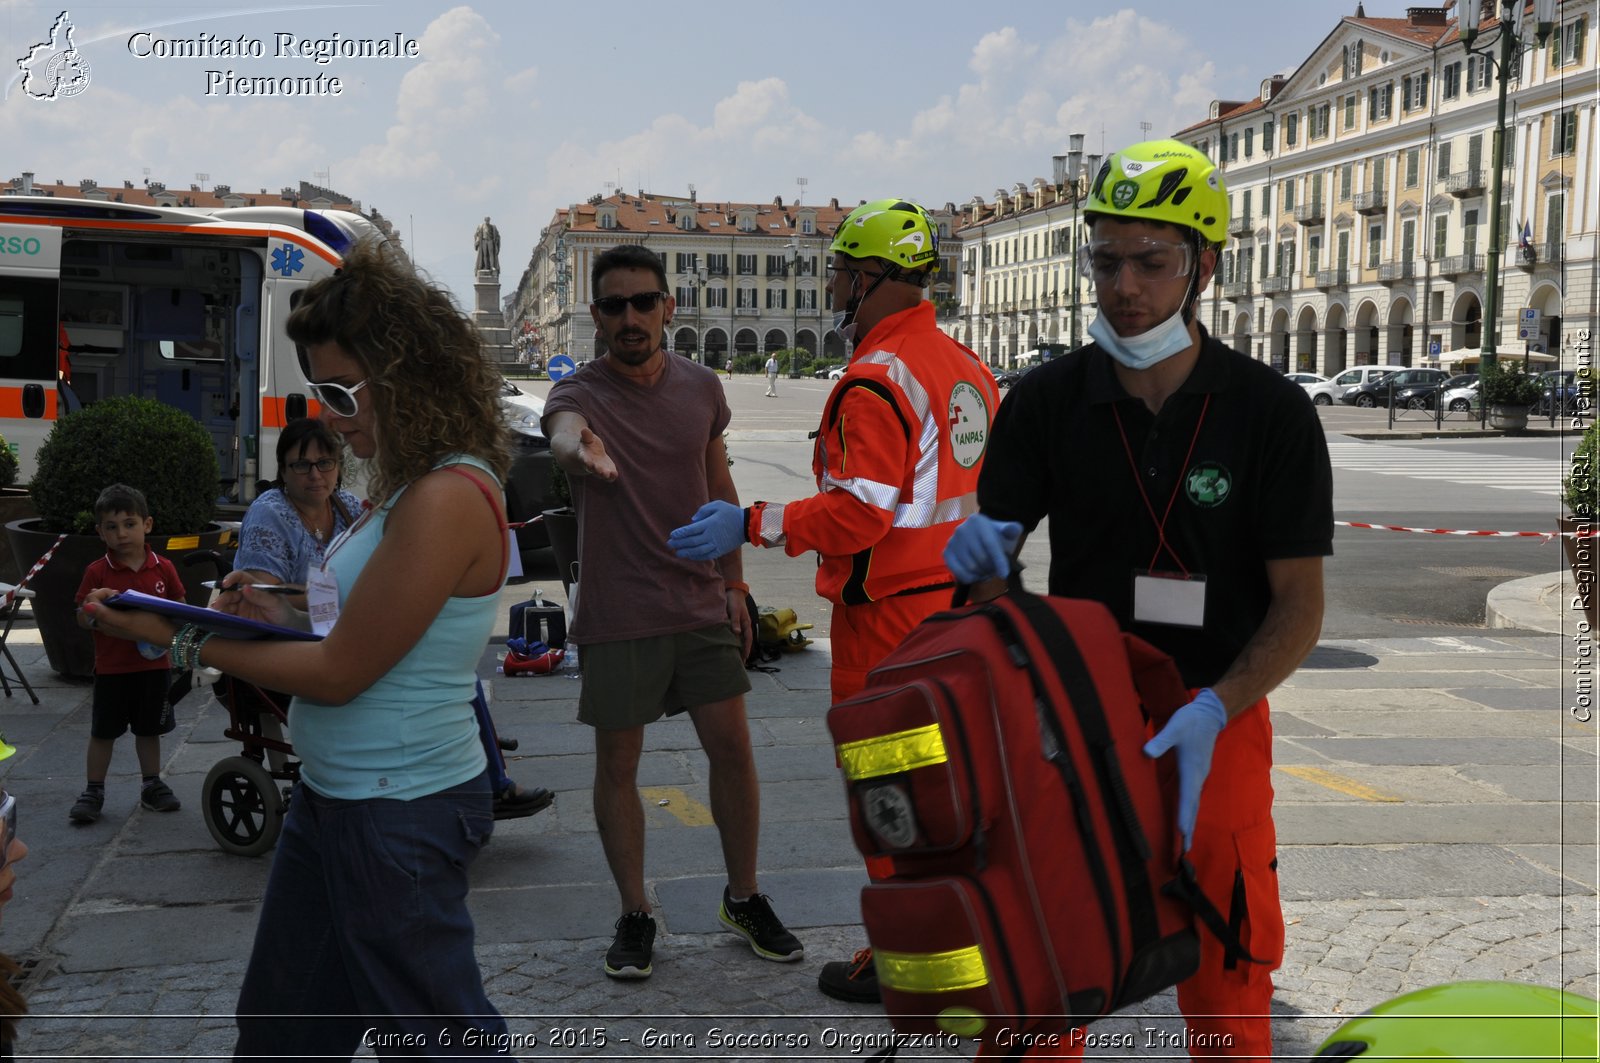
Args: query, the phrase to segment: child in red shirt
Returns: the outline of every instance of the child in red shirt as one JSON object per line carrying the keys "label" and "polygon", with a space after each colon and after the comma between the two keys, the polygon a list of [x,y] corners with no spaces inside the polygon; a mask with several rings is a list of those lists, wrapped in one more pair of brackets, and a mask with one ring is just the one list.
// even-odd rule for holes
{"label": "child in red shirt", "polygon": [[[145,808],[166,813],[180,809],[180,801],[160,776],[160,736],[173,730],[176,721],[168,697],[170,660],[165,650],[153,659],[145,657],[136,643],[95,633],[95,680],[87,761],[88,786],[68,814],[74,824],[87,824],[99,820],[104,800],[104,786],[116,739],[131,728],[143,781],[140,802]],[[143,493],[120,483],[104,489],[95,502],[96,531],[107,547],[105,556],[89,564],[76,595],[79,625],[93,630],[95,622],[80,609],[84,598],[94,589],[137,590],[179,602],[186,594],[171,560],[156,554],[144,541],[154,525]]]}

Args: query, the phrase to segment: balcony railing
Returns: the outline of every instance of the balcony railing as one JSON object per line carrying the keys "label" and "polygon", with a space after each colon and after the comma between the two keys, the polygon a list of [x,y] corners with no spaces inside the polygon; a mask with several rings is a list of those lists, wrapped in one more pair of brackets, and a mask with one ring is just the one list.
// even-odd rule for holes
{"label": "balcony railing", "polygon": [[1292,278],[1285,276],[1274,276],[1265,278],[1260,281],[1260,291],[1265,294],[1281,293],[1291,291],[1293,284]]}
{"label": "balcony railing", "polygon": [[1320,269],[1316,271],[1315,278],[1316,287],[1326,289],[1345,286],[1348,282],[1348,268],[1334,268],[1332,269]]}
{"label": "balcony railing", "polygon": [[1354,198],[1353,205],[1356,212],[1365,215],[1382,213],[1386,208],[1386,194],[1384,190],[1374,190],[1356,194]]}
{"label": "balcony railing", "polygon": [[1413,280],[1415,273],[1414,262],[1409,259],[1402,261],[1391,261],[1380,263],[1376,270],[1379,282],[1390,283]]}
{"label": "balcony railing", "polygon": [[1252,278],[1246,277],[1242,278],[1236,278],[1223,284],[1221,293],[1223,298],[1234,299],[1243,298],[1251,294],[1253,287]]}
{"label": "balcony railing", "polygon": [[1253,220],[1249,214],[1238,216],[1230,218],[1227,231],[1230,235],[1241,236],[1248,236],[1252,230]]}
{"label": "balcony railing", "polygon": [[1533,270],[1538,264],[1555,265],[1562,261],[1563,247],[1562,242],[1544,242],[1544,243],[1508,248],[1507,254],[1508,260],[1523,270]]}
{"label": "balcony railing", "polygon": [[1459,197],[1465,197],[1479,194],[1483,192],[1485,187],[1485,171],[1478,169],[1473,169],[1451,174],[1446,180],[1445,189],[1449,194]]}
{"label": "balcony railing", "polygon": [[1482,272],[1484,267],[1484,256],[1477,254],[1462,254],[1464,255],[1447,256],[1440,261],[1439,273],[1443,276],[1456,276],[1465,274]]}
{"label": "balcony railing", "polygon": [[743,317],[758,316],[761,312],[758,307],[736,307],[733,312],[735,316]]}
{"label": "balcony railing", "polygon": [[1293,211],[1293,215],[1297,223],[1308,225],[1321,224],[1325,219],[1325,205],[1320,201],[1311,201],[1313,202],[1298,204]]}

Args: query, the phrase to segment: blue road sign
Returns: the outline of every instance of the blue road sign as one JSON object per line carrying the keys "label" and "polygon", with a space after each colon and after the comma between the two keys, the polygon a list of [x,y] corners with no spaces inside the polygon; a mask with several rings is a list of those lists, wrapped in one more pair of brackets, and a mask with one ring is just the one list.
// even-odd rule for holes
{"label": "blue road sign", "polygon": [[551,380],[558,381],[576,371],[576,367],[572,357],[565,355],[556,355],[550,359],[547,368],[547,374]]}
{"label": "blue road sign", "polygon": [[1429,344],[1429,352],[1431,356],[1436,356],[1440,355],[1442,350],[1441,341],[1437,340],[1432,340]]}

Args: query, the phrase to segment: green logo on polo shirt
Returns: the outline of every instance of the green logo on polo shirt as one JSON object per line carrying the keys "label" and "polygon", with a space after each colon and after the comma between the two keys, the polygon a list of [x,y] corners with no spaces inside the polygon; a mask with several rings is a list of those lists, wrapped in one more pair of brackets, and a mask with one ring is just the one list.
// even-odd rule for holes
{"label": "green logo on polo shirt", "polygon": [[952,458],[964,468],[973,468],[982,457],[986,448],[989,414],[984,396],[974,385],[962,380],[953,387],[948,405],[947,420]]}
{"label": "green logo on polo shirt", "polygon": [[1202,508],[1211,508],[1223,504],[1231,490],[1231,475],[1225,466],[1218,463],[1202,463],[1191,468],[1185,480],[1186,495],[1191,503]]}

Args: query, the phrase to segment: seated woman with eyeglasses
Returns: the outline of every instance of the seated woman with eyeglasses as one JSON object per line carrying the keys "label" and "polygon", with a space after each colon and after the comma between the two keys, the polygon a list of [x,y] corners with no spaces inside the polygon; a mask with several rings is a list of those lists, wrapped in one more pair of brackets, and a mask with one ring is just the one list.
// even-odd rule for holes
{"label": "seated woman with eyeglasses", "polygon": [[[321,562],[327,548],[363,512],[362,500],[342,487],[343,444],[336,433],[320,420],[304,418],[290,421],[281,432],[276,449],[279,476],[276,486],[257,497],[246,514],[239,533],[240,544],[234,560],[235,571],[243,571],[252,582],[303,585],[308,572]],[[528,817],[551,805],[555,796],[546,788],[523,789],[509,777],[486,701],[474,699],[494,785],[494,813],[497,820]],[[291,603],[303,607],[304,596],[290,596]]]}
{"label": "seated woman with eyeglasses", "polygon": [[371,504],[306,573],[306,613],[231,574],[216,608],[325,635],[320,641],[224,639],[150,612],[107,608],[97,590],[83,604],[103,632],[168,648],[187,666],[209,666],[253,684],[294,694],[288,720],[301,768],[273,860],[238,1005],[236,1056],[349,1058],[365,1043],[421,1046],[418,1056],[469,1055],[500,1058],[508,1027],[485,995],[468,901],[470,867],[494,831],[491,784],[472,706],[476,669],[496,623],[509,557],[502,484],[510,449],[500,408],[499,376],[475,327],[443,289],[423,279],[396,249],[366,241],[350,250],[338,272],[309,286],[287,320],[288,335],[305,350],[307,376],[327,423],[366,467]]}

